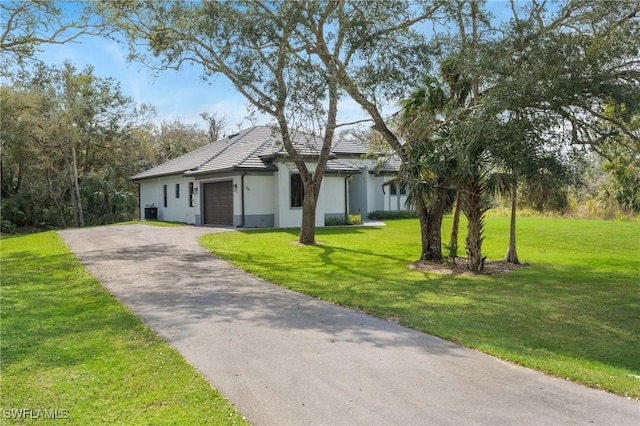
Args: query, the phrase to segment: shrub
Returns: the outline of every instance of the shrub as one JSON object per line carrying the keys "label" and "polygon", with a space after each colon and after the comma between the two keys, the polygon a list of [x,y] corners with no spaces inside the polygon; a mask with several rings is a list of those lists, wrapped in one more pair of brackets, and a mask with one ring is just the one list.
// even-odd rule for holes
{"label": "shrub", "polygon": [[402,210],[400,211],[376,211],[368,213],[368,218],[377,220],[396,219],[402,219],[413,218],[417,217],[416,212],[407,210]]}
{"label": "shrub", "polygon": [[345,225],[345,221],[344,218],[337,217],[335,216],[331,216],[333,217],[329,217],[325,218],[325,226],[338,226]]}
{"label": "shrub", "polygon": [[347,224],[350,225],[359,225],[363,223],[363,221],[360,213],[349,213],[347,217]]}

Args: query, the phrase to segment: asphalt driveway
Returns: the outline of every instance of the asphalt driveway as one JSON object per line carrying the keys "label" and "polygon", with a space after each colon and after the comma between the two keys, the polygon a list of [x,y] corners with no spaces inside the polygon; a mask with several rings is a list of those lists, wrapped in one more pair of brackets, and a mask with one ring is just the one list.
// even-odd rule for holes
{"label": "asphalt driveway", "polygon": [[198,244],[198,236],[218,230],[199,227],[154,227],[141,224],[65,230],[60,232],[70,248],[93,275],[117,298],[174,347],[219,390],[255,425],[586,425],[640,425],[640,403],[541,374],[401,326],[292,292],[247,274],[211,255]]}

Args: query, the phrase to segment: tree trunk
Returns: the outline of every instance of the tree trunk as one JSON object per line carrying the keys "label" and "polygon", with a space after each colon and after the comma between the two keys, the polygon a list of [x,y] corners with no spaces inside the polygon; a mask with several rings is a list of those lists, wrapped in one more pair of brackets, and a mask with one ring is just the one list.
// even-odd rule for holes
{"label": "tree trunk", "polygon": [[74,228],[79,226],[79,220],[76,208],[77,204],[76,197],[76,193],[73,181],[73,175],[71,163],[68,153],[65,153],[64,157],[66,169],[67,181],[66,187],[69,192],[70,199],[71,203],[71,224]]}
{"label": "tree trunk", "polygon": [[421,251],[420,260],[428,260],[429,246],[429,216],[424,201],[421,197],[417,197],[416,204],[416,209],[418,214],[420,226],[421,234]]}
{"label": "tree trunk", "polygon": [[58,212],[60,222],[55,225],[57,225],[66,228],[67,226],[64,214],[64,210],[61,202],[59,197],[55,194],[53,188],[53,184],[51,176],[51,170],[47,168],[47,172],[46,176],[47,180],[48,196],[54,203]]}
{"label": "tree trunk", "polygon": [[71,147],[72,153],[72,162],[73,182],[73,186],[72,191],[75,191],[75,200],[77,204],[73,207],[76,212],[77,216],[78,226],[83,227],[84,225],[84,218],[83,213],[82,202],[79,185],[75,144],[72,143]]}
{"label": "tree trunk", "polygon": [[505,256],[504,261],[509,263],[520,264],[518,257],[516,249],[516,222],[517,200],[517,185],[514,181],[512,189],[511,202],[511,210],[510,233],[510,238],[508,250]]}
{"label": "tree trunk", "polygon": [[465,214],[468,220],[468,233],[466,241],[466,245],[468,257],[468,267],[471,272],[476,273],[482,272],[484,265],[484,257],[482,256],[483,228],[483,217],[484,213],[483,210],[482,189],[478,183],[472,183],[468,189],[468,196],[466,201]]}
{"label": "tree trunk", "polygon": [[420,218],[422,242],[422,250],[421,259],[431,261],[442,262],[444,258],[442,254],[442,219],[444,212],[446,201],[446,187],[444,179],[438,179],[435,195],[427,207],[423,200],[419,198],[417,203],[418,213]]}
{"label": "tree trunk", "polygon": [[458,188],[456,191],[456,197],[454,209],[453,221],[451,234],[449,246],[449,256],[454,264],[458,255],[457,248],[458,250],[458,242],[459,226],[461,210],[461,197],[462,191]]}
{"label": "tree trunk", "polygon": [[304,191],[302,215],[302,222],[300,231],[299,242],[304,245],[315,245],[315,223],[317,200],[316,196],[315,185],[312,178],[309,176],[309,180],[303,179]]}

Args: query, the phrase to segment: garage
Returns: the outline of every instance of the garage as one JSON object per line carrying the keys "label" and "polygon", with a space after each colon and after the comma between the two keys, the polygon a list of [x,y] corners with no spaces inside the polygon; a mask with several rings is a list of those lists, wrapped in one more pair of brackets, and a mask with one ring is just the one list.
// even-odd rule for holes
{"label": "garage", "polygon": [[204,224],[233,226],[233,194],[232,181],[216,182],[206,183],[203,185],[204,211]]}

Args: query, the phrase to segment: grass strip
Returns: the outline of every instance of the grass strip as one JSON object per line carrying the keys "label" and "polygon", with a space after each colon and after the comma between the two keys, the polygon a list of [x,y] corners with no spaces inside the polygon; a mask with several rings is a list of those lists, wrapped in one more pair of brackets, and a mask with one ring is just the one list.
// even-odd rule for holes
{"label": "grass strip", "polygon": [[[640,223],[559,219],[533,217],[518,219],[518,249],[520,260],[530,264],[525,268],[498,276],[442,275],[410,270],[408,264],[419,257],[419,225],[416,219],[388,221],[385,227],[350,227],[318,228],[316,246],[301,246],[296,243],[298,230],[258,230],[205,235],[200,241],[213,253],[258,276],[291,289],[401,323],[406,326],[430,333],[516,363],[591,386],[634,398],[640,398],[640,231]],[[509,217],[488,217],[486,221],[484,253],[490,259],[501,259],[506,251],[509,232]],[[446,218],[443,230],[445,243],[451,226],[451,218]],[[462,248],[465,236],[463,231],[459,241]]]}
{"label": "grass strip", "polygon": [[182,222],[169,221],[159,220],[131,220],[133,221],[121,222],[115,225],[136,224],[141,224],[150,226],[165,227],[175,227],[184,226],[187,224]]}
{"label": "grass strip", "polygon": [[31,424],[53,419],[64,419],[68,424],[86,425],[177,424],[240,425],[247,424],[243,417],[186,362],[183,357],[116,300],[88,273],[54,231],[27,235],[3,237],[1,241],[2,312],[1,335],[1,408],[2,424]]}

